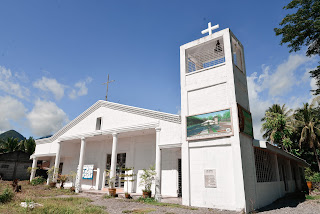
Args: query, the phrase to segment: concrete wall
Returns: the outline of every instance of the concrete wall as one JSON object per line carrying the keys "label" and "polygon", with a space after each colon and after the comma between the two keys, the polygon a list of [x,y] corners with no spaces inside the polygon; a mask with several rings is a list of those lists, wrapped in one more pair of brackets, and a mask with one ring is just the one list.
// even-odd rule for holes
{"label": "concrete wall", "polygon": [[[299,170],[295,171],[296,175],[296,181],[293,176],[291,168],[293,167],[297,169],[302,166],[295,161],[286,159],[280,155],[272,154],[277,156],[277,161],[275,164],[278,166],[275,166],[277,175],[277,181],[271,182],[256,182],[256,199],[252,205],[257,209],[261,208],[268,205],[272,203],[276,200],[284,196],[288,193],[292,193],[296,191],[302,190],[302,185],[304,181],[301,180],[301,176]],[[278,165],[278,161],[280,161],[279,165],[284,164],[285,168],[287,172],[287,184],[288,188],[285,191],[285,182],[280,180]]]}
{"label": "concrete wall", "polygon": [[[190,198],[192,206],[207,207],[220,208],[225,209],[236,208],[236,198],[234,192],[235,187],[233,167],[232,152],[232,146],[218,146],[216,147],[190,148]],[[216,178],[217,188],[205,188],[204,169],[216,169]]]}
{"label": "concrete wall", "polygon": [[32,162],[33,161],[29,160],[29,155],[23,152],[19,151],[15,152],[12,152],[8,153],[0,154],[0,174],[3,180],[12,180],[16,179],[23,180],[27,180],[29,179],[29,175],[27,172],[27,168],[32,166]]}

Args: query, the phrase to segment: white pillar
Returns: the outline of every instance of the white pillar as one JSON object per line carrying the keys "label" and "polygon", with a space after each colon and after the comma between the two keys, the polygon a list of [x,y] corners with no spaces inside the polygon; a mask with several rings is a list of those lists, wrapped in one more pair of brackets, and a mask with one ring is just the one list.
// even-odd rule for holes
{"label": "white pillar", "polygon": [[96,173],[96,182],[95,189],[98,190],[99,189],[100,175],[100,168],[97,168]]}
{"label": "white pillar", "polygon": [[79,193],[81,190],[81,184],[82,176],[83,166],[84,158],[86,143],[84,136],[82,139],[81,137],[81,146],[80,150],[79,163],[77,173],[75,188],[76,193]]}
{"label": "white pillar", "polygon": [[37,159],[35,156],[33,159],[32,167],[31,171],[30,180],[31,182],[35,177],[36,170],[37,164]]}
{"label": "white pillar", "polygon": [[[50,159],[50,163],[49,168],[53,167],[54,165],[54,160],[52,156]],[[48,175],[47,181],[46,185],[47,184],[48,186],[51,180],[50,175]]]}
{"label": "white pillar", "polygon": [[110,175],[110,179],[112,178],[113,182],[114,182],[116,174],[117,155],[117,143],[118,139],[117,136],[118,134],[116,133],[114,133],[112,134],[113,138],[112,150],[111,161]]}
{"label": "white pillar", "polygon": [[158,127],[154,130],[156,130],[156,160],[155,167],[156,171],[155,186],[155,199],[158,201],[162,200],[161,199],[161,150],[159,146],[160,140],[160,133],[161,129],[162,128]]}
{"label": "white pillar", "polygon": [[58,173],[59,169],[60,161],[60,154],[61,146],[61,142],[57,142],[57,148],[55,162],[54,168],[54,172],[52,176],[53,176],[53,182],[56,182],[57,180]]}

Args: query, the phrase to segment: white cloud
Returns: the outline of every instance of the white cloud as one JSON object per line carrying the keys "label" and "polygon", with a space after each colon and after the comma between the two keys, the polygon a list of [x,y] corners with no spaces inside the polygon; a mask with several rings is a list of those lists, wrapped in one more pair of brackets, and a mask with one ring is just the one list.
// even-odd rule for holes
{"label": "white cloud", "polygon": [[20,98],[26,99],[30,94],[30,93],[29,89],[25,87],[20,85],[17,81],[16,77],[20,77],[18,73],[17,73],[14,75],[12,75],[12,73],[10,69],[6,69],[5,67],[1,66],[0,67],[0,90],[1,90],[8,94],[13,95]]}
{"label": "white cloud", "polygon": [[29,126],[33,134],[37,136],[46,136],[52,134],[56,132],[60,129],[69,121],[67,116],[65,112],[56,105],[55,103],[48,101],[37,100],[34,107],[31,112],[27,115],[27,118],[29,122]]}
{"label": "white cloud", "polygon": [[[263,140],[261,130],[262,124],[261,119],[264,115],[266,110],[274,104],[280,104],[286,103],[287,108],[295,109],[300,106],[304,102],[308,102],[310,98],[303,95],[299,96],[294,93],[298,87],[305,87],[301,84],[306,84],[308,80],[307,72],[302,73],[297,71],[301,66],[309,63],[312,58],[308,58],[303,55],[295,54],[290,54],[287,60],[277,66],[275,70],[272,70],[270,66],[262,65],[262,70],[259,75],[256,71],[247,77],[248,88],[250,107],[253,119],[254,137]],[[314,87],[314,80],[311,79],[311,87]],[[303,90],[308,90],[310,89],[303,88]]]}
{"label": "white cloud", "polygon": [[1,113],[0,120],[0,132],[6,131],[13,128],[12,123],[13,122],[18,122],[26,116],[26,110],[25,106],[21,102],[14,98],[10,96],[5,96],[1,97],[0,95],[0,115]]}
{"label": "white cloud", "polygon": [[87,95],[88,91],[87,84],[91,83],[92,82],[92,78],[91,77],[87,77],[86,80],[77,82],[74,86],[75,88],[76,89],[72,89],[72,90],[69,94],[69,98],[74,99],[75,99],[79,96],[82,96]]}
{"label": "white cloud", "polygon": [[40,79],[33,83],[33,85],[34,87],[39,89],[45,92],[50,92],[54,95],[56,100],[60,100],[64,95],[64,90],[65,86],[59,83],[58,83],[56,79],[50,78],[42,77],[42,79]]}
{"label": "white cloud", "polygon": [[271,101],[269,100],[264,100],[260,97],[260,93],[264,90],[264,86],[261,83],[264,76],[268,71],[268,67],[265,67],[264,72],[260,75],[258,77],[256,72],[251,75],[251,76],[247,77],[248,88],[250,107],[251,112],[252,116],[253,124],[254,137],[257,139],[262,139],[262,133],[260,132],[261,126],[262,124],[261,119],[264,115],[265,111],[268,107],[272,105]]}
{"label": "white cloud", "polygon": [[303,55],[294,54],[296,55],[290,54],[288,60],[278,66],[275,72],[271,75],[270,75],[268,80],[269,82],[269,94],[272,96],[282,95],[288,93],[292,88],[292,87],[298,83],[298,81],[295,76],[295,72],[298,68],[299,67],[305,63],[311,60],[312,59],[307,57]]}

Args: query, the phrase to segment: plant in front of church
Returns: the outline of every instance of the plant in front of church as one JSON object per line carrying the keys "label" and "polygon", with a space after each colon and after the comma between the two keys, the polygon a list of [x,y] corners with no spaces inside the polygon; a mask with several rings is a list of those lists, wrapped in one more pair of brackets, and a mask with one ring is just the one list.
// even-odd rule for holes
{"label": "plant in front of church", "polygon": [[151,197],[151,188],[152,184],[155,179],[156,174],[155,167],[151,165],[149,169],[143,169],[143,173],[140,176],[140,186],[144,186],[143,192],[143,196],[144,198]]}
{"label": "plant in front of church", "polygon": [[69,175],[64,175],[58,174],[58,176],[57,180],[61,185],[60,184],[60,189],[63,189],[64,188],[64,184],[68,179]]}
{"label": "plant in front of church", "polygon": [[114,176],[115,177],[110,177],[110,174],[111,170],[107,170],[109,169],[105,170],[106,172],[106,181],[108,185],[109,189],[108,187],[109,196],[115,197],[116,195],[115,180],[116,177]]}
{"label": "plant in front of church", "polygon": [[48,177],[49,179],[49,183],[50,187],[55,187],[56,185],[55,179],[53,178],[57,178],[58,175],[54,175],[55,172],[58,172],[59,169],[54,167],[53,165],[52,167],[47,170]]}
{"label": "plant in front of church", "polygon": [[135,181],[134,178],[135,174],[130,172],[131,171],[133,172],[134,167],[130,167],[126,168],[123,168],[120,170],[125,172],[125,173],[120,175],[119,177],[123,178],[121,180],[122,182],[126,182],[126,185],[127,189],[126,187],[125,197],[127,198],[131,198],[131,197],[128,191],[129,190],[128,186],[129,182],[133,182]]}
{"label": "plant in front of church", "polygon": [[46,180],[46,179],[40,176],[36,177],[35,178],[31,180],[30,184],[34,186],[37,185],[43,184]]}
{"label": "plant in front of church", "polygon": [[72,182],[72,185],[70,189],[72,192],[75,192],[75,182],[77,174],[76,172],[72,171],[71,171],[68,176],[68,180]]}

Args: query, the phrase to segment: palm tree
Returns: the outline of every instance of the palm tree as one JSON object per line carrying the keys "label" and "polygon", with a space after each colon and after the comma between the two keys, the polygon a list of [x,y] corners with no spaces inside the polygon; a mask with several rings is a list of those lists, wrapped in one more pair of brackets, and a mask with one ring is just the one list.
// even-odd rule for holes
{"label": "palm tree", "polygon": [[295,113],[295,126],[297,130],[301,133],[301,138],[300,136],[299,144],[300,148],[303,143],[308,145],[313,151],[315,157],[320,171],[320,163],[319,158],[317,152],[317,148],[319,148],[320,126],[320,121],[316,111],[315,112],[314,104],[309,105],[308,103],[305,103],[302,108],[297,109]]}
{"label": "palm tree", "polygon": [[0,148],[2,152],[11,152],[20,150],[20,143],[17,138],[16,138],[10,137],[12,138],[7,138],[6,140],[2,141],[0,146],[2,147]]}
{"label": "palm tree", "polygon": [[265,115],[265,116],[260,120],[264,122],[262,125],[261,132],[264,132],[263,137],[265,139],[272,142],[272,143],[276,144],[286,150],[291,147],[292,141],[291,143],[290,136],[291,135],[293,130],[292,123],[292,116],[289,115],[292,111],[291,109],[287,110],[285,106],[285,104],[281,106],[278,104],[274,104],[266,110]]}
{"label": "palm tree", "polygon": [[[29,137],[29,138],[22,141],[21,142],[21,150],[23,151],[24,151],[30,155],[33,154],[33,153],[35,150],[36,145],[35,140],[31,137]],[[23,150],[22,149],[23,147]]]}

